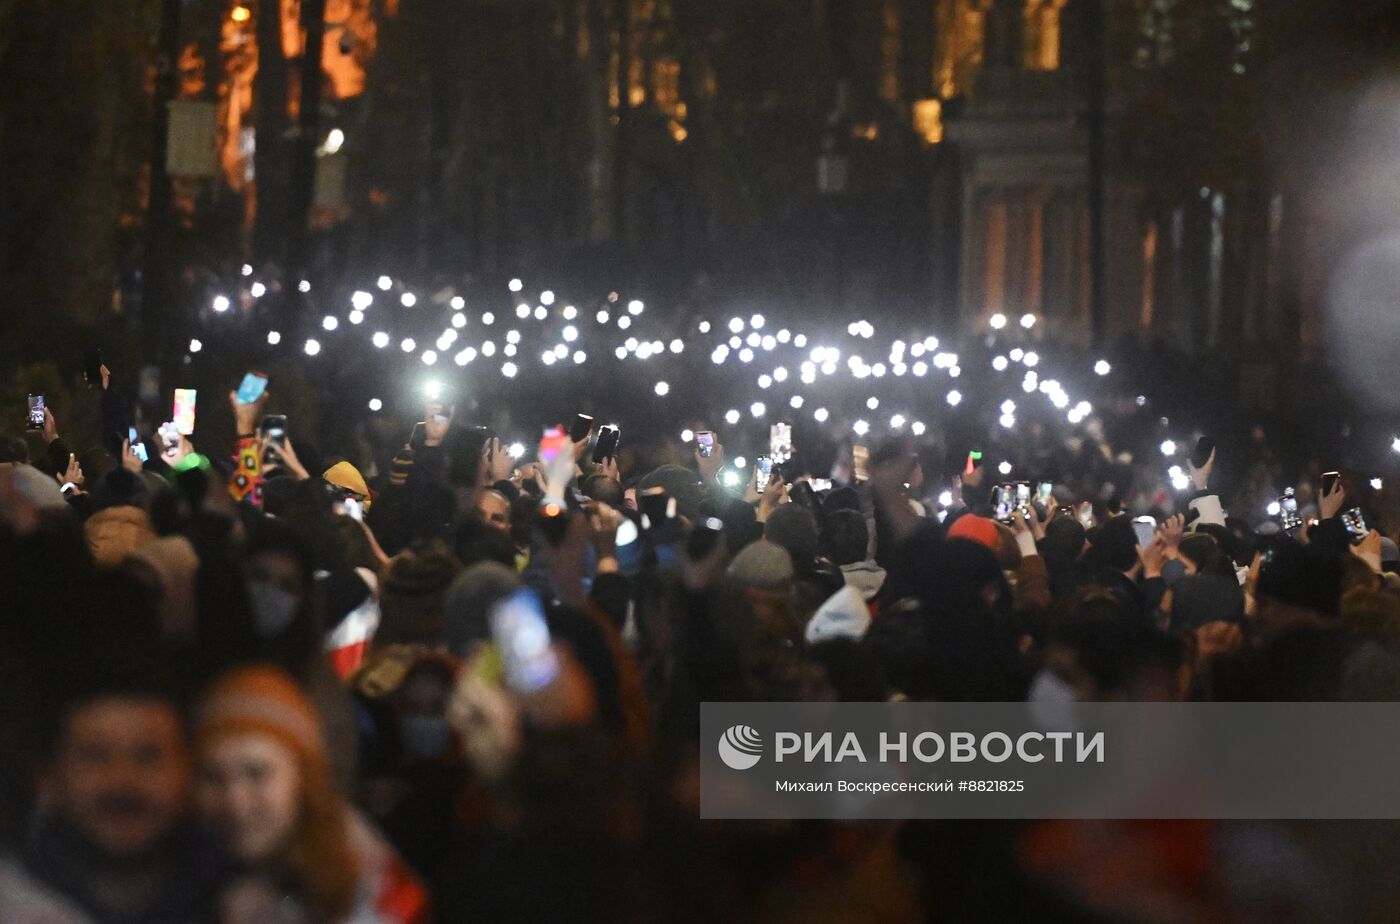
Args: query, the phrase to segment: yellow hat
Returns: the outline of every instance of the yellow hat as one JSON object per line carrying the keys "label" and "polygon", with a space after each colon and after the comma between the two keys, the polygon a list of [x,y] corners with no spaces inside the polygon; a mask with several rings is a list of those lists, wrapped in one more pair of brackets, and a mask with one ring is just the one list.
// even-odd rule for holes
{"label": "yellow hat", "polygon": [[362,498],[367,498],[370,493],[369,489],[361,473],[349,462],[341,461],[332,466],[323,473],[323,479],[331,484],[342,488]]}

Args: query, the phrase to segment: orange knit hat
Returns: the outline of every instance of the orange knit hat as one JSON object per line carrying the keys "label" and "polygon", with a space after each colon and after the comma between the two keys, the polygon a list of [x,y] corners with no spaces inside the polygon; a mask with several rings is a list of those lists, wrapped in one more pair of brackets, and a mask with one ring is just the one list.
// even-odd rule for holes
{"label": "orange knit hat", "polygon": [[972,514],[964,514],[956,519],[947,531],[947,539],[966,539],[980,544],[995,552],[1000,549],[1001,542],[996,521]]}
{"label": "orange knit hat", "polygon": [[282,670],[270,665],[252,665],[233,669],[215,682],[207,694],[196,719],[196,740],[201,751],[217,738],[236,733],[257,733],[271,736],[294,752],[309,775],[319,776],[328,772],[328,749],[318,713],[300,686]]}

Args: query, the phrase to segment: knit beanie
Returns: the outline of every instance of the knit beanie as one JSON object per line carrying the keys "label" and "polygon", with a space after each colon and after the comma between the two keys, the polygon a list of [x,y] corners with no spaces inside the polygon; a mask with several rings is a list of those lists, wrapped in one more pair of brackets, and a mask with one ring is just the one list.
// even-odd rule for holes
{"label": "knit beanie", "polygon": [[956,519],[949,528],[946,535],[948,539],[966,539],[977,543],[995,552],[1001,551],[1001,541],[997,523],[991,519],[973,514],[964,514]]}
{"label": "knit beanie", "polygon": [[288,674],[271,665],[251,665],[234,669],[216,681],[206,696],[196,718],[195,737],[199,751],[203,752],[221,737],[242,734],[262,734],[274,739],[295,753],[308,777],[303,783],[308,791],[330,782],[329,760],[325,736],[317,711],[306,694]]}
{"label": "knit beanie", "polygon": [[447,592],[443,605],[446,639],[449,650],[458,657],[465,657],[477,642],[490,640],[489,611],[494,604],[508,596],[521,586],[519,578],[514,570],[498,562],[484,561],[471,566],[456,577]]}
{"label": "knit beanie", "polygon": [[787,551],[775,543],[762,539],[747,545],[728,566],[728,575],[739,584],[747,588],[767,590],[779,590],[792,582],[794,575],[793,563]]}
{"label": "knit beanie", "polygon": [[443,550],[435,548],[403,551],[393,558],[384,576],[380,603],[382,619],[376,641],[383,644],[407,643],[440,644],[444,641],[443,603],[446,592],[459,569],[455,560]]}

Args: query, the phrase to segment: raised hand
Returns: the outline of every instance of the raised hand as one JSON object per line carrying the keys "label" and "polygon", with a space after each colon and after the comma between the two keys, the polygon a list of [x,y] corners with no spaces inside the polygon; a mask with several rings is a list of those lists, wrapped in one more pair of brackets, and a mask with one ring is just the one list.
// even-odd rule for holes
{"label": "raised hand", "polygon": [[42,431],[42,436],[46,444],[52,443],[60,438],[57,428],[56,421],[50,409],[46,406],[44,409],[44,421]]}
{"label": "raised hand", "polygon": [[270,395],[266,390],[254,401],[246,404],[238,401],[236,390],[229,393],[230,405],[236,421],[237,436],[246,437],[254,435],[257,430]]}
{"label": "raised hand", "polygon": [[1322,520],[1333,519],[1341,509],[1345,500],[1345,492],[1341,479],[1337,479],[1333,485],[1331,491],[1321,494],[1319,498],[1319,515]]}
{"label": "raised hand", "polygon": [[142,464],[141,460],[132,449],[129,439],[123,439],[121,457],[121,466],[128,471],[139,474],[142,470]]}
{"label": "raised hand", "polygon": [[1196,490],[1206,490],[1216,457],[1216,450],[1213,448],[1210,455],[1202,467],[1198,468],[1188,460],[1193,484]]}

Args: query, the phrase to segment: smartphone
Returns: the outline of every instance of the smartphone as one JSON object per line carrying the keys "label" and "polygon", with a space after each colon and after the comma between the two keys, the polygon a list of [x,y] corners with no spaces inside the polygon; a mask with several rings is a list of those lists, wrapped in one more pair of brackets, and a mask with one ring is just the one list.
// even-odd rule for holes
{"label": "smartphone", "polygon": [[708,517],[700,520],[692,529],[687,544],[687,556],[693,560],[703,559],[710,555],[717,546],[724,527],[723,522],[717,518]]}
{"label": "smartphone", "polygon": [[1339,515],[1343,523],[1354,542],[1363,538],[1369,533],[1361,508],[1355,507],[1344,511]]}
{"label": "smartphone", "polygon": [[832,483],[830,479],[823,479],[811,478],[808,482],[811,486],[812,490],[819,493],[827,492],[832,489]]}
{"label": "smartphone", "polygon": [[1334,471],[1321,474],[1320,486],[1322,495],[1330,494],[1340,482],[1341,476],[1339,472]]}
{"label": "smartphone", "polygon": [[130,442],[131,450],[135,457],[144,463],[149,461],[148,451],[144,442]]}
{"label": "smartphone", "polygon": [[615,458],[620,440],[620,430],[615,426],[605,426],[599,429],[599,433],[592,457],[594,462],[600,464],[608,458]]}
{"label": "smartphone", "polygon": [[561,425],[544,429],[539,445],[538,457],[541,462],[548,464],[554,461],[568,446],[568,436]]}
{"label": "smartphone", "polygon": [[1149,516],[1140,516],[1133,519],[1132,524],[1138,546],[1146,548],[1154,541],[1158,524],[1154,518]]}
{"label": "smartphone", "polygon": [[184,436],[189,436],[194,432],[195,426],[197,393],[195,389],[181,389],[177,388],[174,393],[173,422],[178,433]]}
{"label": "smartphone", "polygon": [[363,520],[363,503],[354,497],[346,497],[341,503],[341,512],[345,515],[357,521]]}
{"label": "smartphone", "polygon": [[712,457],[714,451],[715,439],[715,434],[711,431],[699,431],[696,435],[696,440],[698,451],[700,456],[706,458]]}
{"label": "smartphone", "polygon": [[410,449],[418,449],[424,446],[426,441],[426,421],[420,421],[415,423],[411,432],[409,442]]}
{"label": "smartphone", "polygon": [[1198,469],[1202,468],[1209,460],[1216,447],[1216,442],[1212,437],[1202,435],[1198,440],[1189,459],[1192,466]]}
{"label": "smartphone", "polygon": [[792,435],[792,426],[790,422],[780,421],[770,426],[770,455],[775,462],[782,463],[791,458],[793,452]]}
{"label": "smartphone", "polygon": [[593,428],[594,418],[589,415],[580,413],[575,416],[569,432],[569,438],[571,442],[578,443],[588,438]]}
{"label": "smartphone", "polygon": [[243,404],[251,404],[257,401],[262,395],[268,382],[268,377],[265,373],[254,371],[247,371],[236,393],[236,400]]}
{"label": "smartphone", "polygon": [[87,386],[100,386],[102,381],[101,371],[102,363],[101,349],[93,348],[85,351],[84,362],[84,375]]}
{"label": "smartphone", "polygon": [[856,483],[863,483],[869,481],[869,472],[868,468],[869,458],[869,451],[867,447],[856,443],[852,448],[853,476]]}
{"label": "smartphone", "polygon": [[28,411],[26,429],[31,430],[42,430],[45,422],[45,400],[42,394],[37,395],[31,394],[28,398]]}
{"label": "smartphone", "polygon": [[1043,505],[1047,504],[1053,492],[1053,484],[1049,482],[1040,483],[1037,492],[1036,500]]}
{"label": "smartphone", "polygon": [[765,491],[771,479],[773,464],[773,460],[767,456],[760,456],[755,459],[754,463],[756,475],[755,488],[760,495]]}
{"label": "smartphone", "polygon": [[669,496],[663,488],[649,488],[637,495],[638,508],[642,518],[642,527],[646,530],[657,530],[675,518],[677,509],[675,498]]}
{"label": "smartphone", "polygon": [[1028,482],[1012,482],[1002,484],[996,487],[993,492],[996,519],[1002,523],[1011,524],[1016,513],[1029,508],[1031,499],[1031,490]]}
{"label": "smartphone", "polygon": [[1296,529],[1302,525],[1302,520],[1298,511],[1298,504],[1292,488],[1288,488],[1278,500],[1281,529],[1286,532]]}
{"label": "smartphone", "polygon": [[560,669],[558,658],[551,645],[551,638],[542,603],[537,593],[529,589],[520,589],[491,609],[490,622],[494,644],[501,658],[507,686],[518,693],[535,693],[550,685],[558,676]]}
{"label": "smartphone", "polygon": [[966,475],[972,475],[977,467],[981,462],[983,455],[982,451],[976,450],[969,450],[965,464],[963,474]]}

